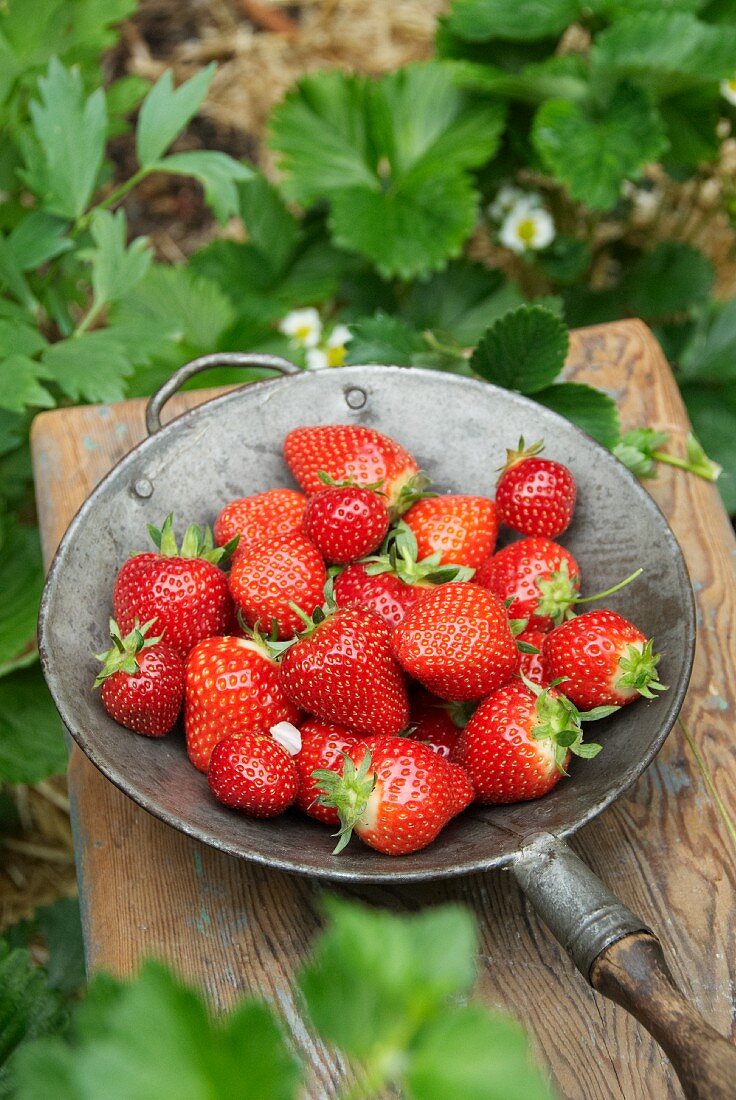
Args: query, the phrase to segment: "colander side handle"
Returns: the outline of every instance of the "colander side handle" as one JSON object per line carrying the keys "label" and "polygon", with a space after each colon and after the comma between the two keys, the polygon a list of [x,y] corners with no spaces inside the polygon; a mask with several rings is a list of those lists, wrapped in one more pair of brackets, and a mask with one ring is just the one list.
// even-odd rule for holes
{"label": "colander side handle", "polygon": [[596,991],[623,1007],[649,1031],[670,1059],[688,1100],[732,1100],[736,1092],[736,1048],[719,1034],[701,1017],[677,986],[668,967],[659,940],[640,918],[623,905],[563,841],[549,835],[540,837],[521,850],[512,867],[517,880],[532,905]]}
{"label": "colander side handle", "polygon": [[266,354],[231,352],[221,352],[198,357],[179,368],[169,378],[149,399],[146,409],[146,427],[150,436],[161,430],[161,413],[166,403],[181,387],[184,383],[197,374],[210,369],[223,367],[244,368],[256,368],[272,370],[284,375],[300,373],[300,368],[290,361],[280,357]]}

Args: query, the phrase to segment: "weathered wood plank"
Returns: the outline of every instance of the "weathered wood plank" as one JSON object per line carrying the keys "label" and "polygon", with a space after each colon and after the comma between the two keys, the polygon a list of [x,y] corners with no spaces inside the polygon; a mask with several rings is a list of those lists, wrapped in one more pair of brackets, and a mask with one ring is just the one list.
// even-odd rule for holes
{"label": "weathered wood plank", "polygon": [[[297,1021],[291,978],[318,924],[318,884],[239,863],[183,837],[138,809],[100,776],[75,749],[69,766],[90,966],[125,974],[149,954],[165,958],[206,988],[215,1007],[226,1009],[246,988],[263,992],[293,1025]],[[626,796],[579,835],[575,847],[621,898],[660,931],[674,975],[702,1014],[725,1035],[733,1026],[733,983],[736,979],[736,875],[728,838],[680,732],[676,728],[654,765]],[[373,902],[406,909],[451,898],[471,904],[479,918],[483,943],[478,992],[487,1002],[508,1008],[532,1030],[561,1096],[591,1100],[661,1098],[681,1095],[668,1062],[643,1029],[614,1006],[591,993],[525,903],[508,874],[500,873],[423,886],[350,891]],[[736,675],[732,639],[736,543],[714,486],[665,467],[649,486],[683,545],[697,593],[701,629],[692,685],[683,714],[732,812],[736,814],[736,752],[731,732],[736,701]],[[45,556],[48,561],[74,511],[101,477],[143,434],[143,401],[108,408],[88,407],[40,414],[34,425],[32,440]],[[674,380],[652,336],[640,322],[625,322],[573,334],[568,376],[602,386],[617,397],[626,427],[646,424],[671,431],[675,445],[683,440],[688,423]],[[301,1028],[298,1039],[315,1063],[310,1095],[334,1095],[335,1065]],[[171,412],[180,412],[208,396],[202,390],[175,398]]]}

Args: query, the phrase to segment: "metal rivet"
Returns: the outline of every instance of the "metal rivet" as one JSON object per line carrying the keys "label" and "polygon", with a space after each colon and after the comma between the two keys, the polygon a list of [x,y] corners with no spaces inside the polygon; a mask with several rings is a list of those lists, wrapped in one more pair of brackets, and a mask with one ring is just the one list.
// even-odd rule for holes
{"label": "metal rivet", "polygon": [[148,478],[141,478],[135,482],[133,488],[136,495],[142,498],[147,498],[151,496],[153,492],[153,484]]}
{"label": "metal rivet", "polygon": [[346,402],[349,408],[356,410],[363,408],[367,401],[367,395],[365,391],[357,387],[347,390],[345,397]]}

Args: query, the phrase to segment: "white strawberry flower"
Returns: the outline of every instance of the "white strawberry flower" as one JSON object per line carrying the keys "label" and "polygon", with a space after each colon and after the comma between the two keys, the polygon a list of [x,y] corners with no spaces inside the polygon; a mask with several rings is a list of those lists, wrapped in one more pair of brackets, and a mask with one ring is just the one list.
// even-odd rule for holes
{"label": "white strawberry flower", "polygon": [[541,207],[532,207],[524,203],[520,203],[508,213],[500,229],[499,240],[501,244],[518,254],[544,249],[554,240],[555,234],[554,221],[548,211]]}
{"label": "white strawberry flower", "polygon": [[319,370],[327,368],[329,364],[327,352],[321,347],[315,347],[307,349],[306,356],[306,362],[308,370]]}
{"label": "white strawberry flower", "polygon": [[314,348],[319,344],[322,332],[322,323],[318,310],[312,307],[308,307],[291,311],[280,321],[278,326],[280,331],[291,338],[294,342],[305,348]]}
{"label": "white strawberry flower", "polygon": [[345,360],[347,345],[352,338],[350,330],[346,325],[337,325],[333,330],[325,342],[318,347],[311,348],[306,352],[307,369],[314,370],[343,366]]}
{"label": "white strawberry flower", "polygon": [[487,212],[492,219],[498,222],[503,222],[507,215],[516,208],[522,206],[532,209],[538,209],[542,207],[542,198],[538,192],[525,191],[513,185],[504,185],[498,191],[493,201],[487,208]]}
{"label": "white strawberry flower", "polygon": [[732,105],[736,106],[736,76],[729,79],[722,80],[720,83],[720,90],[723,97]]}
{"label": "white strawberry flower", "polygon": [[300,730],[290,722],[282,721],[272,726],[269,731],[272,738],[280,744],[290,755],[294,756],[301,750],[302,744],[302,740]]}

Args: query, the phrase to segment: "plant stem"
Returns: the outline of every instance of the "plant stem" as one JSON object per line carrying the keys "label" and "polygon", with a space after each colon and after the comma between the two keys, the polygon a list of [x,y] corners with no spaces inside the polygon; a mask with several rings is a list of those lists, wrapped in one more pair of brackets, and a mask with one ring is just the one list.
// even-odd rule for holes
{"label": "plant stem", "polygon": [[712,778],[691,734],[682,719],[678,717],[677,722],[685,738],[703,778],[707,788],[712,797],[718,812],[722,819],[733,845],[736,849],[736,826],[727,809],[716,789]]}
{"label": "plant stem", "polygon": [[602,592],[585,597],[577,597],[572,602],[576,604],[585,603],[604,598],[615,593],[623,588],[639,577],[644,570],[640,567],[622,581]]}
{"label": "plant stem", "polygon": [[462,349],[447,345],[438,340],[432,330],[425,330],[422,334],[425,341],[431,349],[436,351],[458,361],[465,361],[466,357]]}
{"label": "plant stem", "polygon": [[78,336],[86,332],[97,318],[107,304],[103,301],[94,301],[87,313],[83,317],[75,329],[73,335]]}
{"label": "plant stem", "polygon": [[144,178],[149,174],[151,168],[139,168],[135,173],[78,219],[73,231],[80,231],[87,227],[95,211],[99,209],[107,209],[116,204]]}
{"label": "plant stem", "polygon": [[710,465],[693,465],[685,458],[681,458],[663,451],[651,451],[651,457],[656,461],[682,469],[692,473],[708,481],[715,481],[718,475]]}

